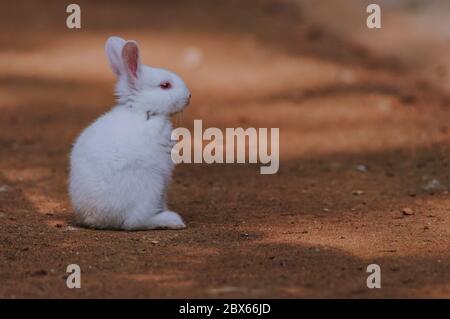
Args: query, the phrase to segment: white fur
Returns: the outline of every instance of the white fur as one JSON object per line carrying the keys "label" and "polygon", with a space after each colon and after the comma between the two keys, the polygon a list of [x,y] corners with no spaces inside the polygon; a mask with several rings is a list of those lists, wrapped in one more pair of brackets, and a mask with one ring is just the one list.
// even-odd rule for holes
{"label": "white fur", "polygon": [[[176,229],[184,228],[185,224],[178,214],[167,209],[165,198],[166,189],[170,180],[173,164],[170,153],[172,148],[170,115],[179,112],[189,104],[190,93],[183,81],[176,75],[166,70],[141,65],[139,59],[127,59],[125,51],[138,52],[136,43],[111,36],[106,45],[106,51],[111,67],[118,76],[116,88],[118,103],[112,110],[99,118],[81,133],[71,152],[69,191],[77,222],[88,227],[132,230],[165,228]],[[172,88],[167,90],[161,89],[160,84],[165,81],[172,83]],[[137,76],[133,76],[133,63],[137,63]]]}

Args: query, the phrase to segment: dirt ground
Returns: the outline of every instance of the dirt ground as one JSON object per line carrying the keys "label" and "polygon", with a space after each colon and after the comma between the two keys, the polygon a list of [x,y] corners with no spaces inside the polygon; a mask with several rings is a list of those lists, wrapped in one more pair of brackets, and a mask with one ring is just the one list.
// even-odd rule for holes
{"label": "dirt ground", "polygon": [[[65,2],[1,1],[0,13],[0,297],[12,298],[57,297],[69,298],[88,297],[270,297],[340,297],[349,298],[450,297],[450,121],[450,4],[446,1],[378,1],[382,6],[382,30],[368,30],[365,25],[367,1],[202,1],[157,2],[79,1],[82,9],[82,30],[70,30],[65,27]],[[275,175],[259,175],[259,165],[235,164],[182,164],[176,167],[169,195],[169,206],[183,216],[189,228],[181,231],[150,231],[130,232],[90,230],[74,227],[67,191],[68,156],[73,141],[83,128],[114,104],[113,90],[114,78],[104,57],[103,43],[110,34],[136,40],[141,44],[144,63],[168,68],[182,75],[193,93],[192,104],[174,124],[191,128],[195,119],[202,119],[204,127],[280,127],[280,172]],[[66,288],[66,266],[73,263],[81,265],[82,289]],[[366,288],[366,266],[373,263],[381,265],[382,289]]]}

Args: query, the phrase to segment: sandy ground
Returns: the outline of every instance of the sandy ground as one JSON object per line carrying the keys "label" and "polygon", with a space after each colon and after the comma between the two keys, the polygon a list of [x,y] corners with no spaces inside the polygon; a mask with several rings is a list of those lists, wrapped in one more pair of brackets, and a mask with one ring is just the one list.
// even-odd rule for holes
{"label": "sandy ground", "polygon": [[[116,1],[79,2],[82,8],[82,30],[65,29],[65,6],[60,2],[47,2],[39,8],[35,2],[1,2],[0,67],[0,297],[363,297],[450,297],[450,169],[450,50],[449,5],[444,1],[396,1],[395,5],[380,1],[383,6],[383,30],[368,30],[365,26],[365,1],[201,1],[171,1],[171,5],[144,1],[122,6]],[[278,175],[260,176],[258,165],[227,165],[183,164],[176,168],[170,190],[170,206],[181,213],[188,225],[187,230],[126,232],[90,230],[74,227],[67,192],[68,155],[73,141],[83,128],[114,104],[112,93],[114,80],[103,53],[104,39],[113,34],[140,41],[144,63],[171,69],[183,76],[194,94],[192,104],[174,124],[191,128],[195,119],[202,119],[205,127],[279,127],[281,166]],[[374,262],[382,266],[382,289],[366,288],[366,266]],[[66,288],[66,265],[78,263],[82,270],[82,289]],[[413,212],[409,216],[401,212],[407,207]]]}

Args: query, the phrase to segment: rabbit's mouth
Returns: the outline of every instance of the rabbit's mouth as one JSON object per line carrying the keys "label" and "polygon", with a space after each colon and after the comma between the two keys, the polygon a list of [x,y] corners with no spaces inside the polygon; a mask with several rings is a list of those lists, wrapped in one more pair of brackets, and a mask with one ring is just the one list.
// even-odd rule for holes
{"label": "rabbit's mouth", "polygon": [[185,109],[190,103],[190,95],[189,98],[186,99],[184,103],[181,107],[179,106],[178,105],[174,111],[170,113],[170,116],[172,116],[183,112]]}

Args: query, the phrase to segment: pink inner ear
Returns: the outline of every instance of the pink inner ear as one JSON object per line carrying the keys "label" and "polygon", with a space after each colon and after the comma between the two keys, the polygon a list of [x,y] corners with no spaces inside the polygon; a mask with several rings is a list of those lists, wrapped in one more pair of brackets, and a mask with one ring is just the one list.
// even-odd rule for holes
{"label": "pink inner ear", "polygon": [[122,51],[122,55],[124,63],[125,64],[129,74],[130,74],[134,77],[137,78],[137,74],[139,65],[139,50],[137,44],[133,42],[127,42],[123,48]]}

